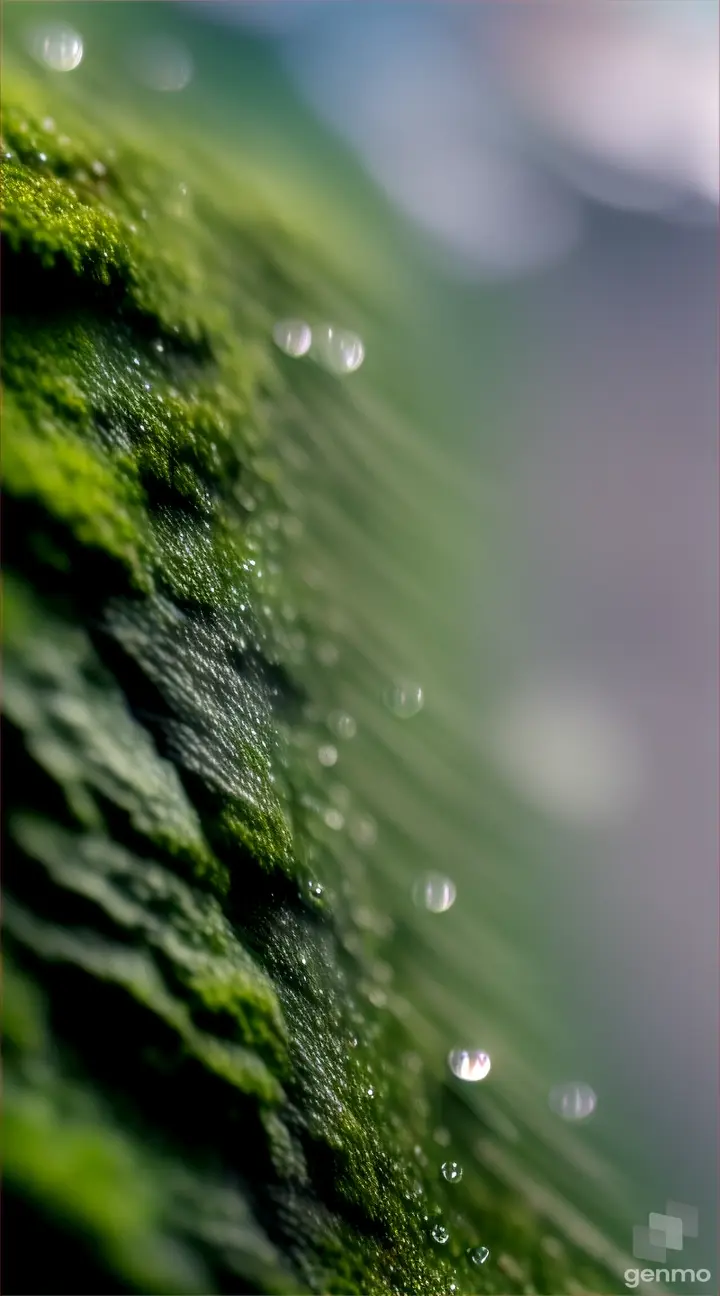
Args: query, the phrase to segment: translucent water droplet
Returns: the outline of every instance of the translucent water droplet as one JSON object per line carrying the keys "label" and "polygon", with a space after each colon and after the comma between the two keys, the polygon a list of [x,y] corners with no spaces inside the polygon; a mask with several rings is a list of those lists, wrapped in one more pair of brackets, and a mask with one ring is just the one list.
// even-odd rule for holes
{"label": "translucent water droplet", "polygon": [[47,155],[43,152],[39,152],[38,154],[38,158],[41,162],[45,163],[47,160]]}
{"label": "translucent water droplet", "polygon": [[338,757],[337,749],[333,746],[328,744],[320,747],[318,751],[318,759],[321,765],[328,768],[333,766],[337,763]]}
{"label": "translucent water droplet", "polygon": [[332,731],[338,737],[347,740],[353,739],[357,731],[357,727],[356,722],[352,716],[347,713],[338,711],[331,713],[328,719],[328,725]]}
{"label": "translucent water droplet", "polygon": [[326,324],[316,328],[313,343],[313,352],[321,364],[332,373],[341,375],[353,372],[359,368],[363,362],[365,354],[364,345],[358,335],[334,325]]}
{"label": "translucent water droplet", "polygon": [[312,331],[307,323],[298,319],[279,320],[273,328],[272,336],[276,346],[287,355],[294,358],[304,356],[310,349],[312,342]]}
{"label": "translucent water droplet", "polygon": [[593,1113],[597,1104],[597,1097],[591,1087],[586,1084],[575,1082],[569,1082],[554,1087],[550,1092],[548,1101],[551,1109],[554,1113],[569,1121],[576,1121],[585,1119]]}
{"label": "translucent water droplet", "polygon": [[457,1049],[450,1052],[447,1059],[449,1068],[458,1079],[471,1082],[475,1082],[485,1079],[491,1070],[491,1059],[486,1052],[479,1050],[465,1050]]}
{"label": "translucent water droplet", "polygon": [[372,1086],[368,1087],[367,1092],[368,1097],[374,1097],[374,1089]]}
{"label": "translucent water droplet", "polygon": [[422,709],[424,702],[423,690],[420,685],[409,682],[398,682],[385,692],[385,702],[389,710],[399,718],[405,719],[414,716]]}
{"label": "translucent water droplet", "polygon": [[481,1266],[486,1262],[490,1255],[489,1249],[484,1246],[479,1246],[469,1250],[467,1254],[472,1263],[477,1266]]}
{"label": "translucent water droplet", "polygon": [[443,1224],[435,1224],[431,1231],[431,1235],[434,1241],[440,1244],[445,1244],[449,1239],[449,1231]]}
{"label": "translucent water droplet", "polygon": [[50,117],[45,117],[42,122],[42,126],[43,130],[47,133],[55,133],[55,124],[54,120]]}
{"label": "translucent water droplet", "polygon": [[337,809],[331,808],[325,811],[324,818],[325,825],[335,831],[340,831],[344,826],[344,817]]}
{"label": "translucent water droplet", "polygon": [[351,821],[350,828],[350,836],[355,845],[362,849],[367,849],[373,846],[377,839],[377,827],[374,821],[370,816],[364,815],[359,815]]}
{"label": "translucent water droplet", "polygon": [[311,895],[314,899],[320,899],[323,894],[323,887],[319,884],[311,880],[308,884],[308,888]]}
{"label": "translucent water droplet", "polygon": [[451,1139],[450,1133],[445,1127],[438,1127],[433,1132],[433,1138],[436,1143],[443,1147],[449,1146]]}
{"label": "translucent water droplet", "polygon": [[107,173],[107,167],[99,160],[95,160],[91,165],[91,169],[94,175],[99,178],[105,177]]}
{"label": "translucent water droplet", "polygon": [[160,339],[153,340],[152,346],[153,350],[158,354],[164,353],[165,348],[163,343]]}
{"label": "translucent water droplet", "polygon": [[451,908],[456,898],[456,888],[452,880],[440,874],[428,873],[417,879],[412,889],[412,895],[414,902],[417,906],[436,914],[445,912]]}
{"label": "translucent water droplet", "polygon": [[444,1162],[441,1168],[443,1177],[450,1183],[459,1183],[463,1176],[463,1168],[456,1162]]}
{"label": "translucent water droplet", "polygon": [[146,40],[134,50],[132,61],[133,69],[138,79],[151,89],[163,92],[178,92],[186,88],[193,76],[194,66],[192,56],[185,45],[170,38],[160,37]]}
{"label": "translucent water droplet", "polygon": [[43,63],[54,71],[67,72],[77,68],[83,57],[83,40],[77,32],[67,26],[53,25],[35,33],[32,46],[32,51],[37,60]]}

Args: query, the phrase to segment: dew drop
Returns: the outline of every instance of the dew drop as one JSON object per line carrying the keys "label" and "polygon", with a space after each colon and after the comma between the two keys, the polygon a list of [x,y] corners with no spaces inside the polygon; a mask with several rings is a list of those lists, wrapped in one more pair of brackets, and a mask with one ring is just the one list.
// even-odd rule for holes
{"label": "dew drop", "polygon": [[47,155],[43,152],[39,152],[38,154],[38,158],[41,162],[45,163],[47,160]]}
{"label": "dew drop", "polygon": [[316,329],[313,344],[313,351],[320,363],[331,372],[338,375],[348,374],[358,369],[363,362],[365,354],[364,346],[359,336],[347,330],[329,324],[325,324]]}
{"label": "dew drop", "polygon": [[71,28],[58,25],[54,25],[37,32],[33,41],[32,50],[36,59],[54,71],[67,72],[77,68],[83,57],[83,42],[81,36]]}
{"label": "dew drop", "polygon": [[445,912],[451,908],[456,898],[456,888],[452,880],[442,875],[434,873],[428,873],[417,879],[412,889],[412,895],[415,905],[436,914]]}
{"label": "dew drop", "polygon": [[165,349],[164,345],[162,341],[157,339],[153,341],[152,346],[153,350],[158,354],[163,354]]}
{"label": "dew drop", "polygon": [[373,846],[377,840],[377,827],[373,819],[367,815],[359,815],[351,821],[349,831],[351,839],[356,846],[361,849],[367,849]]}
{"label": "dew drop", "polygon": [[337,763],[338,757],[337,749],[333,746],[328,744],[320,747],[318,751],[318,759],[321,765],[328,768],[333,766]]}
{"label": "dew drop", "polygon": [[324,815],[324,821],[327,827],[335,831],[340,831],[344,826],[344,817],[337,809],[329,808]]}
{"label": "dew drop", "polygon": [[486,1262],[490,1255],[489,1249],[484,1246],[479,1246],[469,1250],[467,1254],[472,1263],[477,1266],[481,1266]]}
{"label": "dew drop", "polygon": [[456,1162],[444,1162],[441,1168],[443,1177],[450,1183],[459,1183],[463,1176],[463,1168]]}
{"label": "dew drop", "polygon": [[385,702],[389,710],[396,716],[403,719],[412,717],[422,709],[424,702],[423,690],[420,685],[409,682],[398,682],[388,689],[385,695]]}
{"label": "dew drop", "polygon": [[374,1097],[374,1089],[371,1085],[367,1090],[367,1096],[371,1098]]}
{"label": "dew drop", "polygon": [[323,887],[319,884],[311,880],[308,884],[308,888],[312,897],[319,900],[323,894]]}
{"label": "dew drop", "polygon": [[307,323],[298,319],[279,320],[273,327],[272,336],[276,346],[287,355],[294,358],[302,357],[308,352],[312,343],[312,331]]}
{"label": "dew drop", "polygon": [[485,1079],[491,1070],[491,1059],[486,1052],[478,1050],[465,1050],[457,1049],[450,1052],[447,1059],[449,1068],[458,1079],[471,1082],[476,1082]]}
{"label": "dew drop", "polygon": [[170,38],[160,37],[149,39],[135,49],[133,59],[133,69],[138,79],[150,89],[163,92],[178,92],[186,88],[193,76],[194,66],[192,57],[185,45]]}
{"label": "dew drop", "polygon": [[348,740],[352,739],[356,734],[357,728],[356,722],[352,716],[344,712],[338,711],[330,714],[328,718],[328,725],[332,731],[337,737]]}
{"label": "dew drop", "polygon": [[42,122],[42,126],[43,130],[47,133],[54,133],[55,129],[55,124],[54,120],[50,117],[45,117]]}
{"label": "dew drop", "polygon": [[555,1087],[551,1090],[548,1099],[551,1110],[557,1115],[568,1121],[577,1121],[585,1119],[593,1113],[597,1104],[597,1097],[591,1087],[586,1084],[575,1082],[569,1082]]}
{"label": "dew drop", "polygon": [[95,160],[91,165],[91,170],[96,177],[101,178],[105,177],[107,173],[107,169],[101,161]]}
{"label": "dew drop", "polygon": [[445,1244],[449,1239],[449,1231],[443,1224],[437,1224],[432,1227],[431,1234],[434,1241],[440,1244]]}

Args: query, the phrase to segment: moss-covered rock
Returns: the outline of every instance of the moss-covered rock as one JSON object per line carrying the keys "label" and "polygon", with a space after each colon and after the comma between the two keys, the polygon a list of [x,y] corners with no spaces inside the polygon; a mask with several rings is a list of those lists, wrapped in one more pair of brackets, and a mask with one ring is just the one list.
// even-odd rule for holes
{"label": "moss-covered rock", "polygon": [[[247,192],[235,206],[217,201],[209,173],[186,166],[180,175],[122,136],[96,133],[57,95],[25,78],[6,90],[4,117],[4,479],[6,499],[5,683],[5,1288],[6,1292],[266,1292],[411,1293],[561,1289],[566,1268],[548,1257],[514,1273],[472,1269],[464,1252],[478,1241],[473,1202],[458,1191],[447,1209],[426,1160],[432,1096],[408,1031],[368,983],[364,939],[346,905],[327,897],[314,872],[306,771],[278,740],[302,697],[292,664],[303,606],[284,579],[277,519],[290,508],[273,447],[278,419],[355,418],[350,398],[310,364],[302,372],[272,353],[271,328],[279,303],[317,319],[347,294],[349,316],[360,301],[317,264]],[[527,1236],[525,1250],[533,1254],[541,1228],[520,1203],[501,1195],[483,1202],[484,1238]],[[432,1241],[433,1220],[440,1211],[453,1222],[450,1244]],[[593,1268],[579,1268],[589,1287],[606,1290]]]}

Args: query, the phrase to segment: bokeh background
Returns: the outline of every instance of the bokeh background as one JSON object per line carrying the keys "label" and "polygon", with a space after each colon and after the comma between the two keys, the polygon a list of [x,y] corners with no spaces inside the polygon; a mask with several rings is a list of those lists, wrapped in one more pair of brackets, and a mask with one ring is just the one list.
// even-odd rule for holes
{"label": "bokeh background", "polygon": [[[714,0],[536,4],[204,0],[201,4],[8,5],[19,46],[30,20],[67,22],[87,42],[80,75],[102,79],[109,58],[132,89],[135,110],[180,119],[253,153],[270,189],[341,258],[364,247],[370,282],[383,284],[394,306],[378,310],[357,382],[367,404],[380,392],[404,411],[404,432],[378,418],[361,443],[352,428],[319,425],[309,440],[289,426],[283,449],[304,527],[293,538],[293,559],[322,634],[304,667],[316,702],[291,741],[337,753],[318,763],[317,807],[380,945],[376,997],[394,996],[442,1076],[451,1047],[486,1048],[494,1065],[482,1086],[447,1084],[436,1128],[440,1150],[448,1122],[467,1131],[459,1159],[479,1156],[583,1247],[629,1255],[633,1228],[672,1199],[699,1207],[700,1237],[686,1246],[682,1263],[717,1268],[718,920],[718,9]],[[548,1106],[549,1089],[574,1080],[591,1086],[598,1103],[586,1121],[567,1122]],[[427,870],[452,880],[456,903],[439,915],[412,899]]]}

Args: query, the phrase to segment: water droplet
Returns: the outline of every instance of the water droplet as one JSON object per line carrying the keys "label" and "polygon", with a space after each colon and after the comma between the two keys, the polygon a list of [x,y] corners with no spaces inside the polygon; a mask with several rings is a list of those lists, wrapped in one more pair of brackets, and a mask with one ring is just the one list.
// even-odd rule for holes
{"label": "water droplet", "polygon": [[325,641],[317,645],[316,650],[316,655],[317,659],[322,665],[330,667],[336,665],[339,658],[339,653],[336,645],[329,641]]}
{"label": "water droplet", "polygon": [[555,1087],[549,1092],[549,1106],[554,1113],[569,1121],[576,1121],[585,1119],[591,1115],[595,1109],[597,1102],[597,1097],[591,1087],[586,1084],[575,1082],[569,1082]]}
{"label": "water droplet", "polygon": [[328,725],[335,734],[340,738],[348,740],[352,739],[355,735],[357,731],[357,726],[354,718],[350,715],[344,712],[337,711],[330,714],[328,718]]}
{"label": "water droplet", "polygon": [[165,349],[162,341],[158,339],[153,341],[152,346],[153,350],[158,354],[163,354]]}
{"label": "water droplet", "polygon": [[324,821],[327,826],[333,830],[340,831],[344,826],[344,816],[336,809],[330,808],[325,811],[324,817]]}
{"label": "water droplet", "polygon": [[321,765],[325,767],[332,767],[337,763],[338,757],[337,749],[331,745],[324,745],[319,748],[318,753],[318,759]]}
{"label": "water droplet", "polygon": [[422,709],[424,702],[423,690],[420,685],[405,682],[395,684],[385,693],[385,701],[388,708],[399,718],[409,718],[415,715]]}
{"label": "water droplet", "polygon": [[41,162],[45,163],[47,160],[47,155],[43,152],[39,152],[38,154],[38,158]]}
{"label": "water droplet", "polygon": [[135,49],[133,56],[133,69],[138,79],[151,89],[163,92],[177,92],[186,88],[193,76],[194,66],[192,57],[185,45],[170,38],[160,37],[148,39]]}
{"label": "water droplet", "polygon": [[321,364],[330,371],[338,375],[351,373],[358,369],[363,363],[365,352],[363,343],[357,335],[347,330],[338,328],[334,325],[325,324],[316,329],[313,341],[313,352]]}
{"label": "water droplet", "polygon": [[459,1183],[463,1176],[463,1168],[455,1161],[443,1163],[441,1169],[443,1177],[450,1183]]}
{"label": "water droplet", "polygon": [[367,1094],[370,1098],[374,1097],[374,1089],[371,1085],[367,1090]]}
{"label": "water droplet", "polygon": [[301,320],[295,319],[279,320],[273,328],[272,335],[276,346],[287,355],[294,358],[302,357],[309,351],[312,341],[312,332],[308,324]]}
{"label": "water droplet", "polygon": [[437,1224],[432,1227],[431,1234],[434,1241],[440,1244],[445,1244],[449,1239],[449,1231],[443,1224]]}
{"label": "water droplet", "polygon": [[70,27],[54,25],[36,33],[32,45],[32,51],[37,60],[43,63],[54,71],[67,72],[78,68],[83,56],[83,42],[81,36]]}
{"label": "water droplet", "polygon": [[359,815],[351,821],[349,830],[351,838],[355,845],[362,849],[366,849],[372,847],[375,843],[377,839],[377,828],[375,822],[370,816],[364,815]]}
{"label": "water droplet", "polygon": [[101,161],[95,160],[91,165],[91,169],[94,175],[99,178],[105,177],[107,173],[107,168]]}
{"label": "water droplet", "polygon": [[349,1040],[350,1047],[355,1048],[358,1046],[358,1042],[357,1037],[352,1036]]}
{"label": "water droplet", "polygon": [[42,122],[42,126],[43,130],[47,133],[55,133],[55,124],[54,120],[50,117],[45,117]]}
{"label": "water droplet", "polygon": [[311,880],[308,884],[308,888],[312,897],[318,899],[322,897],[323,893],[323,887],[319,884]]}
{"label": "water droplet", "polygon": [[445,1127],[437,1127],[433,1133],[433,1138],[436,1143],[443,1147],[449,1146],[451,1139],[450,1133]]}
{"label": "water droplet", "polygon": [[490,1255],[489,1249],[484,1246],[479,1246],[468,1250],[468,1257],[475,1266],[480,1266],[486,1262]]}
{"label": "water droplet", "polygon": [[451,908],[456,898],[456,888],[451,879],[435,873],[428,873],[417,879],[413,886],[412,895],[414,902],[417,906],[436,914],[445,912]]}
{"label": "water droplet", "polygon": [[449,1068],[456,1077],[464,1081],[475,1082],[485,1079],[491,1070],[491,1061],[489,1056],[486,1052],[478,1050],[465,1050],[457,1049],[450,1052],[447,1059]]}

